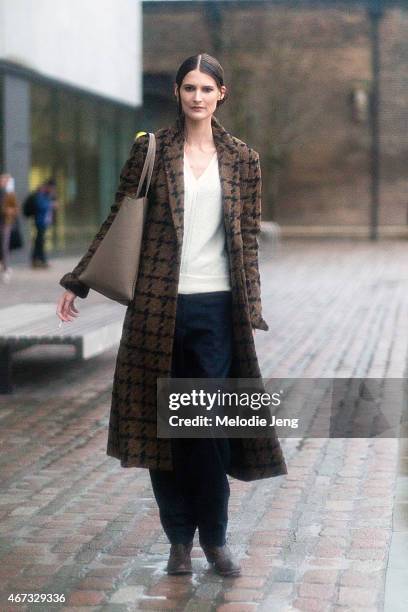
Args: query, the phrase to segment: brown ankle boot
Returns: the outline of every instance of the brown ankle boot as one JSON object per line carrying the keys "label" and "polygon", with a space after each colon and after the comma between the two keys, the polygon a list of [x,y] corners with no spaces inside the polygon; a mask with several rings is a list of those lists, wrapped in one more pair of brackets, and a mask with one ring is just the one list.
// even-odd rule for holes
{"label": "brown ankle boot", "polygon": [[215,571],[222,576],[236,576],[240,575],[241,569],[239,565],[233,560],[231,553],[227,545],[221,546],[208,546],[201,544],[202,547],[208,562],[213,565]]}
{"label": "brown ankle boot", "polygon": [[191,574],[192,572],[191,558],[190,556],[193,545],[193,541],[188,544],[171,544],[170,553],[167,566],[167,573],[170,575]]}

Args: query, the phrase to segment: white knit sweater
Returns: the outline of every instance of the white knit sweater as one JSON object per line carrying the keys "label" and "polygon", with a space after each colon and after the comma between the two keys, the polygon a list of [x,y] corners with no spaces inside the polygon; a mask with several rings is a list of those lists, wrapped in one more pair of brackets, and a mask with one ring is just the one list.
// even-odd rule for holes
{"label": "white knit sweater", "polygon": [[219,173],[217,153],[213,157],[202,175],[197,180],[191,169],[186,155],[184,155],[184,188],[185,192],[184,207],[184,228],[181,258],[180,278],[178,288],[178,293],[197,293],[226,290],[231,290],[229,262],[226,241],[222,202],[222,193]]}

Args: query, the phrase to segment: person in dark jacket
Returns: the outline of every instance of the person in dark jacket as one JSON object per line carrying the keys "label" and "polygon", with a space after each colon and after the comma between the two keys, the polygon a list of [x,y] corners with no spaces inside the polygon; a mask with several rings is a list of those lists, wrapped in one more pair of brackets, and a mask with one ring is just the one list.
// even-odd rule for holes
{"label": "person in dark jacket", "polygon": [[33,268],[40,268],[49,267],[49,263],[46,255],[45,244],[46,231],[53,222],[54,211],[57,207],[56,196],[56,182],[52,179],[48,179],[35,191],[35,210],[33,215],[36,229],[36,236],[32,252],[31,261]]}

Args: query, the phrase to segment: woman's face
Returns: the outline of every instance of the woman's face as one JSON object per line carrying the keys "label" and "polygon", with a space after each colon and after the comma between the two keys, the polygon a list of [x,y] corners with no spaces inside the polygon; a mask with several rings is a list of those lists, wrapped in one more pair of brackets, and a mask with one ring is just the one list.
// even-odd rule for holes
{"label": "woman's face", "polygon": [[218,87],[216,82],[211,76],[196,69],[186,74],[184,78],[179,91],[177,85],[175,87],[175,94],[179,93],[181,100],[182,109],[186,117],[193,120],[202,120],[207,118],[215,112],[217,105],[217,101],[224,96],[226,90],[225,86]]}

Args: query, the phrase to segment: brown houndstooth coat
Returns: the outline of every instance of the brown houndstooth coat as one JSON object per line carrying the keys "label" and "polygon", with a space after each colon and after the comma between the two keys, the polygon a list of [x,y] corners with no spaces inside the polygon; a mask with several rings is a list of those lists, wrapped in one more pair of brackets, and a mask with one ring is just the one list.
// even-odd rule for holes
{"label": "brown houndstooth coat", "polygon": [[[122,467],[139,467],[167,470],[172,469],[170,440],[156,438],[156,378],[170,376],[183,228],[184,179],[183,174],[184,137],[176,122],[173,126],[155,131],[157,149],[154,169],[149,192],[149,205],[143,239],[141,260],[134,298],[127,308],[114,376],[107,448],[107,454],[120,460]],[[227,244],[230,262],[233,303],[233,325],[234,341],[232,377],[252,378],[261,376],[254,343],[252,328],[268,330],[268,325],[262,317],[261,307],[257,236],[260,230],[261,206],[261,176],[258,152],[227,132],[213,115],[212,120],[213,137],[217,151],[223,197],[223,205]],[[252,480],[287,474],[287,468],[274,428],[270,427],[267,438],[231,439],[232,460],[229,475],[242,480]],[[100,228],[89,248],[72,272],[65,274],[60,280],[60,284],[84,299],[90,290],[77,280],[112,222],[124,195],[135,196],[147,149],[148,135],[142,135],[134,142],[130,155],[121,172],[119,186],[109,215]]]}

